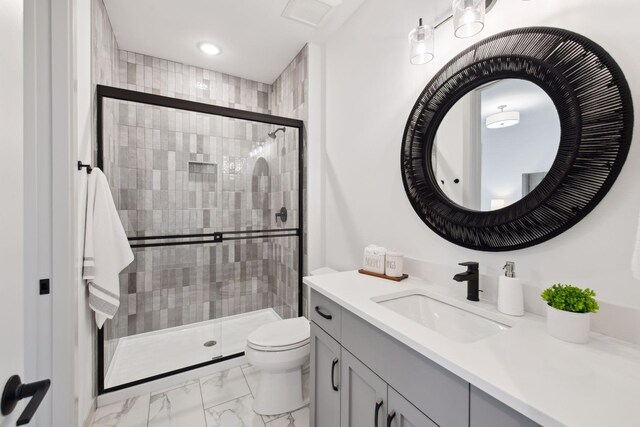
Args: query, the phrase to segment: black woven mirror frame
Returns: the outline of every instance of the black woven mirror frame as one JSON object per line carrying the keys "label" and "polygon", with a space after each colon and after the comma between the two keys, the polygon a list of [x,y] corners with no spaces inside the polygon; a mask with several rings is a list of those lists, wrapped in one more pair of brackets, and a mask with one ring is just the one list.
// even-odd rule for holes
{"label": "black woven mirror frame", "polygon": [[[541,27],[512,30],[492,36],[463,51],[440,70],[421,93],[410,114],[404,133],[401,154],[401,165],[404,186],[412,206],[423,221],[440,236],[460,246],[483,251],[508,251],[532,246],[552,238],[573,226],[588,214],[603,198],[617,177],[626,159],[631,142],[633,125],[633,107],[629,87],[621,70],[609,54],[598,45],[583,36],[561,29]],[[466,93],[490,81],[507,78],[525,79],[539,85],[551,98],[557,109],[561,126],[561,137],[556,159],[543,181],[529,194],[513,204],[494,211],[472,211],[454,203],[443,193],[437,183],[430,160],[436,132],[447,111]]]}

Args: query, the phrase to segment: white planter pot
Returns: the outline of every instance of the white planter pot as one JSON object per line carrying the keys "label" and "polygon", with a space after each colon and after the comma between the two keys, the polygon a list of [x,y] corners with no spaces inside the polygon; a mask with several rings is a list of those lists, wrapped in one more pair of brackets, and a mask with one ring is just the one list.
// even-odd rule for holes
{"label": "white planter pot", "polygon": [[561,340],[573,343],[586,343],[589,341],[590,321],[590,313],[577,313],[559,310],[547,305],[547,330],[549,334]]}

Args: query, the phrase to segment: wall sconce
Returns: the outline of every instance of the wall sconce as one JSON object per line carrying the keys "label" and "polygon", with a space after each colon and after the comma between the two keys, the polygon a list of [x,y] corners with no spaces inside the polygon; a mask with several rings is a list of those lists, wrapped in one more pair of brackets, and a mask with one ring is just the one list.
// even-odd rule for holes
{"label": "wall sconce", "polygon": [[495,4],[498,0],[452,0],[452,15],[448,15],[444,19],[440,19],[433,25],[423,25],[422,18],[419,19],[419,25],[409,33],[410,51],[410,63],[414,65],[420,65],[430,62],[434,57],[434,42],[435,30],[442,25],[450,20],[453,20],[454,32],[455,36],[459,38],[466,38],[471,37],[483,31],[485,15]]}
{"label": "wall sconce", "polygon": [[410,55],[410,63],[414,65],[421,65],[430,62],[434,57],[434,30],[432,26],[423,24],[422,17],[419,20],[419,25],[409,33]]}

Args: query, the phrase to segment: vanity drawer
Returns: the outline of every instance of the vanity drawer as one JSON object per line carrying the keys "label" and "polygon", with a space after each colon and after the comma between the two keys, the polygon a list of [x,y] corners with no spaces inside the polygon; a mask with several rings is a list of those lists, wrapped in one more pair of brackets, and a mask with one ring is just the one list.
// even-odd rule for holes
{"label": "vanity drawer", "polygon": [[339,342],[341,338],[341,318],[342,310],[340,306],[331,300],[315,291],[312,289],[310,299],[310,306],[311,308],[310,319],[319,326],[331,336]]}
{"label": "vanity drawer", "polygon": [[441,427],[469,427],[469,383],[422,355],[421,355],[345,309],[342,314],[342,345],[405,398]]}

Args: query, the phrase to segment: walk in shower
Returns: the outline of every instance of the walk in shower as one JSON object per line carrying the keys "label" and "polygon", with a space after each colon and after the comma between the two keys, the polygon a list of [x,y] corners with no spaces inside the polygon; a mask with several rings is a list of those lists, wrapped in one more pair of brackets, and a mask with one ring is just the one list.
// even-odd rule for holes
{"label": "walk in shower", "polygon": [[301,288],[303,207],[302,192],[302,121],[105,86],[98,86],[97,163],[106,175],[121,219],[135,255],[135,261],[120,274],[120,306],[118,312],[98,333],[98,381],[100,394],[242,355],[248,333],[262,324],[280,319],[299,316],[302,312]]}

